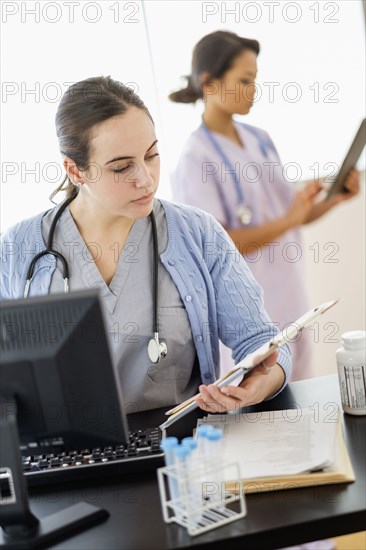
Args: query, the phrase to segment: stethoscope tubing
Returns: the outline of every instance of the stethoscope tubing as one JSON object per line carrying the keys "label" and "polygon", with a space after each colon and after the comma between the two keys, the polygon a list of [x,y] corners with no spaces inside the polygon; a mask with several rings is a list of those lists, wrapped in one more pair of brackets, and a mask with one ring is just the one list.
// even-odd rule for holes
{"label": "stethoscope tubing", "polygon": [[[203,129],[207,137],[226,166],[230,173],[231,177],[237,196],[238,206],[245,205],[245,198],[242,187],[240,185],[239,177],[223,149],[213,134],[206,125],[204,121],[202,121]],[[261,152],[265,158],[268,158],[268,150],[270,149],[277,154],[277,152],[271,140],[265,140],[259,135],[255,129],[245,124],[241,123],[246,129],[248,131],[254,135],[258,141]],[[226,196],[221,186],[215,177],[214,181],[218,192],[230,227],[234,226],[233,225],[234,218]]]}
{"label": "stethoscope tubing", "polygon": [[64,201],[60,206],[57,211],[52,222],[47,240],[46,249],[35,255],[31,261],[27,271],[25,288],[24,293],[24,298],[28,298],[31,283],[34,274],[34,270],[37,263],[41,258],[47,255],[51,255],[60,261],[62,265],[64,285],[64,291],[69,293],[69,281],[70,277],[68,264],[66,258],[59,252],[53,249],[53,239],[57,223],[64,211],[75,197],[71,196]]}
{"label": "stethoscope tubing", "polygon": [[[167,347],[165,342],[160,342],[159,337],[158,312],[158,303],[159,298],[158,291],[158,266],[159,262],[158,241],[156,218],[152,210],[149,216],[152,224],[153,250],[153,327],[154,337],[152,338],[148,347],[148,354],[150,359],[153,363],[157,363],[161,357],[165,357],[167,353]],[[62,274],[64,282],[64,293],[70,292],[69,281],[70,277],[69,268],[66,258],[59,252],[53,249],[53,242],[56,226],[63,212],[76,196],[71,196],[62,203],[58,209],[52,221],[46,245],[46,249],[35,255],[31,261],[27,271],[25,288],[24,293],[24,298],[28,298],[31,283],[34,275],[35,266],[40,259],[47,255],[51,255],[60,261],[62,265]],[[153,351],[151,356],[150,347],[153,343]]]}

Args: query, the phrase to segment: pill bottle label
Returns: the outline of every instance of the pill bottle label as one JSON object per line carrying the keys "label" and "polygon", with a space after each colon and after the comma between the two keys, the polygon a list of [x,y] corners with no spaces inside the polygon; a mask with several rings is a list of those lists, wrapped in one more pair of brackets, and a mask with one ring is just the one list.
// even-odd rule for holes
{"label": "pill bottle label", "polygon": [[338,370],[341,394],[342,404],[354,409],[361,409],[366,407],[366,388],[365,365],[339,365]]}

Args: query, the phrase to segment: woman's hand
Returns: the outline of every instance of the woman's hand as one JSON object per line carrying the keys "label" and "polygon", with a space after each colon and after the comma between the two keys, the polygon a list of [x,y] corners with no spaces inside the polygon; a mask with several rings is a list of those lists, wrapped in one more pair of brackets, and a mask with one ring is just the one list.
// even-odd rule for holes
{"label": "woman's hand", "polygon": [[199,386],[200,396],[195,399],[200,408],[208,412],[213,413],[223,412],[231,410],[236,410],[242,407],[260,402],[275,394],[283,385],[285,380],[285,376],[281,367],[276,364],[279,353],[275,352],[247,374],[238,387],[231,386],[227,386],[221,389],[212,384],[207,386],[203,385]]}
{"label": "woman's hand", "polygon": [[321,217],[335,206],[338,204],[348,200],[352,198],[358,194],[360,187],[360,173],[356,169],[352,169],[347,178],[345,182],[345,188],[349,191],[346,193],[338,193],[327,199],[322,200],[313,206],[305,222],[305,223],[309,223],[316,220]]}
{"label": "woman's hand", "polygon": [[294,200],[285,217],[291,227],[299,226],[306,222],[314,205],[315,197],[321,192],[323,188],[320,182],[312,181],[304,189],[296,193]]}
{"label": "woman's hand", "polygon": [[360,173],[357,169],[352,169],[346,179],[345,184],[345,188],[347,189],[347,193],[340,193],[336,194],[333,198],[329,199],[333,204],[331,205],[335,205],[348,200],[355,196],[359,193],[360,185]]}

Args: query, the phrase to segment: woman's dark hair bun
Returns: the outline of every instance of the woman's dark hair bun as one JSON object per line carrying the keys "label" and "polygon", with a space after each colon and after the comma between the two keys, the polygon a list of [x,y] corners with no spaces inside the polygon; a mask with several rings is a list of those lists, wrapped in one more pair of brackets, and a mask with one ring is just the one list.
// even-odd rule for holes
{"label": "woman's dark hair bun", "polygon": [[168,96],[171,101],[178,103],[195,103],[199,99],[203,98],[202,90],[196,88],[193,84],[191,75],[186,77],[188,83],[187,87],[177,91],[173,92]]}

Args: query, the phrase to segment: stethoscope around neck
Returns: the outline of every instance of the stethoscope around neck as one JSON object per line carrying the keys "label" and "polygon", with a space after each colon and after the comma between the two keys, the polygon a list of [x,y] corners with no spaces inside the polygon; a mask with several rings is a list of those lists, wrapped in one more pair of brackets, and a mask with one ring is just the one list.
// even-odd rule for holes
{"label": "stethoscope around neck", "polygon": [[[154,212],[152,211],[149,216],[151,221],[153,241],[153,330],[154,336],[149,341],[147,350],[149,359],[153,363],[158,363],[161,358],[165,358],[167,354],[167,344],[159,339],[158,310],[158,267],[159,261],[157,227]],[[62,214],[69,204],[74,200],[75,196],[71,196],[62,203],[58,209],[51,224],[46,246],[46,249],[36,254],[30,263],[27,271],[25,288],[24,293],[24,298],[28,297],[31,284],[37,262],[43,257],[47,255],[51,255],[61,262],[64,284],[64,293],[70,292],[69,283],[70,276],[68,264],[66,258],[59,252],[53,249],[53,242],[56,226]]]}

